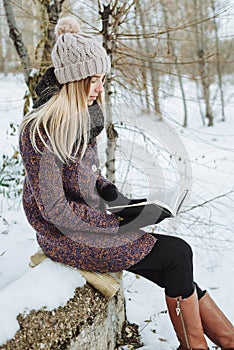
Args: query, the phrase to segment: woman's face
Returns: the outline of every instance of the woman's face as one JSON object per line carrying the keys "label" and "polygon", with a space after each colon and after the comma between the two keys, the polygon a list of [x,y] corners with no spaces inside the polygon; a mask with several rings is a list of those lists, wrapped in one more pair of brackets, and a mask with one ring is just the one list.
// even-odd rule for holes
{"label": "woman's face", "polygon": [[91,106],[98,96],[98,95],[104,91],[104,85],[105,75],[95,75],[91,77],[91,83],[89,92],[88,97],[88,106]]}

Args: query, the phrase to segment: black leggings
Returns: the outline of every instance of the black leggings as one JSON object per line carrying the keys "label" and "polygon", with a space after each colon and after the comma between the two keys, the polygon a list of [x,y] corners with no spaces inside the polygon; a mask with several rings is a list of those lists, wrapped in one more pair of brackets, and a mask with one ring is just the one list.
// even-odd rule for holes
{"label": "black leggings", "polygon": [[155,283],[165,289],[166,295],[172,297],[183,296],[181,297],[186,298],[193,294],[195,285],[199,300],[204,294],[204,293],[193,280],[193,254],[190,245],[183,240],[176,237],[158,234],[154,234],[158,240],[150,253],[141,261],[127,269],[129,271],[140,275]]}

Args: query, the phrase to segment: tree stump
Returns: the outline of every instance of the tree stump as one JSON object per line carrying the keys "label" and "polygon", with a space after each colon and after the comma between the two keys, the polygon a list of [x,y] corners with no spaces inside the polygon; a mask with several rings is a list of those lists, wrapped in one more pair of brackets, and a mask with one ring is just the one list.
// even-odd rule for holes
{"label": "tree stump", "polygon": [[41,349],[50,350],[48,349],[59,350],[65,349],[72,350],[115,350],[116,344],[121,338],[121,333],[125,320],[125,310],[124,297],[122,287],[115,296],[108,300],[92,287],[86,284],[82,287],[76,289],[74,297],[68,300],[65,306],[60,306],[52,311],[44,310],[32,310],[28,315],[19,314],[17,318],[20,328],[12,339],[0,347],[1,350],[26,350]]}

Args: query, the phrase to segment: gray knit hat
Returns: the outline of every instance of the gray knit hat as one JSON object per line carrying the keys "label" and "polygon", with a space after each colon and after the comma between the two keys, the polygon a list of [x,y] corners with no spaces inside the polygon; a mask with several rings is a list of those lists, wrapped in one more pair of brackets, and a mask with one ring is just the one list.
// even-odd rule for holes
{"label": "gray knit hat", "polygon": [[59,83],[62,84],[87,78],[89,76],[105,74],[109,72],[110,68],[110,60],[103,46],[93,37],[81,32],[79,24],[73,17],[65,17],[59,20],[55,28],[55,32],[58,37],[51,54],[52,59],[55,70],[54,71],[56,77]]}

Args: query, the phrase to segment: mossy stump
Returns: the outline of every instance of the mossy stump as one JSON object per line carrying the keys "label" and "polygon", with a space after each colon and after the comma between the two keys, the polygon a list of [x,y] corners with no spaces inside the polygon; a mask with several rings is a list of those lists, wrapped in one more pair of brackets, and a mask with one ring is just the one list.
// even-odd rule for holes
{"label": "mossy stump", "polygon": [[26,315],[19,314],[17,318],[20,328],[12,339],[0,347],[0,350],[38,350],[42,349],[47,350],[95,350],[114,350],[121,337],[122,328],[125,321],[125,310],[124,297],[122,287],[115,296],[108,300],[104,298],[101,294],[88,284],[83,287],[75,290],[74,297],[67,301],[66,305],[57,308],[51,311],[45,310],[33,310]]}

